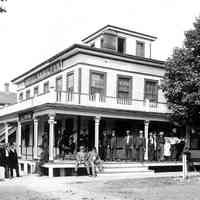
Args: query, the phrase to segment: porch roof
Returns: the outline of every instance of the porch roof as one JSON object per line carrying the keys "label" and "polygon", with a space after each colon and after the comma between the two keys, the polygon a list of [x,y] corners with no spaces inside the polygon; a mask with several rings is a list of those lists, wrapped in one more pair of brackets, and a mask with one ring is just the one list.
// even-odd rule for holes
{"label": "porch roof", "polygon": [[88,106],[76,105],[69,104],[53,103],[47,103],[45,104],[33,107],[30,109],[22,110],[19,112],[0,117],[0,121],[4,121],[7,119],[13,118],[13,116],[15,117],[20,114],[24,113],[33,112],[34,117],[51,114],[60,114],[71,115],[84,116],[88,116],[92,117],[95,116],[99,116],[104,118],[108,118],[129,119],[141,120],[160,121],[164,121],[162,122],[168,121],[168,113],[144,112],[146,111],[133,111],[116,109],[108,108],[104,108]]}

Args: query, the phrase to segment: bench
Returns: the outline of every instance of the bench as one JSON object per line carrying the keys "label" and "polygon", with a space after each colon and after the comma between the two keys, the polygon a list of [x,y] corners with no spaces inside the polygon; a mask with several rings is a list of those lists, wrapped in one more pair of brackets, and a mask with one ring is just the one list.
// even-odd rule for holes
{"label": "bench", "polygon": [[[75,161],[70,161],[72,162],[57,163],[59,162],[50,163],[46,163],[42,165],[42,167],[48,169],[48,175],[49,177],[53,177],[54,175],[54,169],[59,169],[60,171],[60,176],[65,176],[65,169],[74,169],[75,167]],[[80,168],[84,168],[86,167],[82,164],[78,167]]]}

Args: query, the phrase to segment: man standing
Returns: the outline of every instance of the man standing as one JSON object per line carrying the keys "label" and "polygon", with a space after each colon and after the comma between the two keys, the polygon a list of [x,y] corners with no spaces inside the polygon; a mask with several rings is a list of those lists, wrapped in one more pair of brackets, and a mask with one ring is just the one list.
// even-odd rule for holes
{"label": "man standing", "polygon": [[136,160],[142,162],[144,161],[144,157],[145,147],[146,144],[145,139],[143,135],[143,131],[141,130],[139,131],[139,135],[136,139],[136,145],[135,143],[136,152]]}
{"label": "man standing", "polygon": [[132,160],[132,156],[133,142],[133,138],[130,134],[130,130],[126,130],[126,134],[124,143],[125,145],[125,156],[126,162],[128,160]]}
{"label": "man standing", "polygon": [[158,161],[163,161],[164,159],[164,147],[165,141],[164,136],[164,132],[161,131],[159,134],[158,138],[157,139],[157,153]]}
{"label": "man standing", "polygon": [[16,172],[16,176],[19,177],[19,173],[18,158],[17,153],[15,147],[15,145],[13,144],[11,144],[9,150],[9,163],[10,177],[13,178],[13,171],[15,168]]}
{"label": "man standing", "polygon": [[105,161],[107,157],[107,151],[109,142],[108,144],[108,137],[107,132],[105,129],[103,132],[103,136],[101,144],[101,156],[102,160],[104,160]]}
{"label": "man standing", "polygon": [[117,144],[117,140],[115,132],[115,130],[112,130],[110,142],[110,158],[113,162],[116,158],[116,152]]}
{"label": "man standing", "polygon": [[155,152],[154,145],[155,147],[154,143],[154,139],[153,134],[152,132],[149,133],[148,144],[148,153],[149,161],[153,161],[155,159],[154,155],[155,157]]}

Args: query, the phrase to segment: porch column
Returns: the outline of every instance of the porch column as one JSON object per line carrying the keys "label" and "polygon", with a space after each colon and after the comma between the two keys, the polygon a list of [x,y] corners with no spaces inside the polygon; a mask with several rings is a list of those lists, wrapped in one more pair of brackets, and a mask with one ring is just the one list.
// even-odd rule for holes
{"label": "porch column", "polygon": [[148,160],[148,136],[149,122],[147,119],[145,122],[144,120],[144,133],[145,137],[146,145],[145,151],[144,160]]}
{"label": "porch column", "polygon": [[17,138],[16,136],[17,142],[17,149],[18,157],[21,157],[21,132],[22,126],[21,128],[21,123],[19,120],[17,123]]}
{"label": "porch column", "polygon": [[99,151],[99,129],[100,121],[101,117],[97,116],[95,118],[95,146],[97,150],[98,153]]}
{"label": "porch column", "polygon": [[53,155],[54,153],[54,129],[55,119],[55,115],[49,115],[49,121],[48,119],[49,127],[49,161],[53,161],[54,157]]}
{"label": "porch column", "polygon": [[33,152],[34,156],[33,154],[34,159],[38,159],[38,120],[36,117],[34,120],[34,154]]}
{"label": "porch column", "polygon": [[5,143],[8,143],[8,123],[5,123]]}

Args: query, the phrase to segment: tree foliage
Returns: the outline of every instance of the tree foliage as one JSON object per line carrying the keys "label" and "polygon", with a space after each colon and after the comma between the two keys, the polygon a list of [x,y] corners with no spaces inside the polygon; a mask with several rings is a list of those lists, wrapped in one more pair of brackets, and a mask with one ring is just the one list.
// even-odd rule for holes
{"label": "tree foliage", "polygon": [[170,114],[170,118],[175,122],[181,125],[197,125],[200,121],[200,16],[194,23],[194,28],[191,30],[185,32],[185,37],[184,44],[182,48],[175,48],[171,57],[167,60],[165,64],[166,68],[166,72],[164,76],[164,81],[162,87],[168,102],[169,107],[172,111],[172,114]]}
{"label": "tree foliage", "polygon": [[[5,8],[4,6],[3,8],[3,4],[1,4],[0,7],[0,13],[2,13],[7,12]],[[1,3],[5,3],[4,2],[8,0],[0,0]]]}

